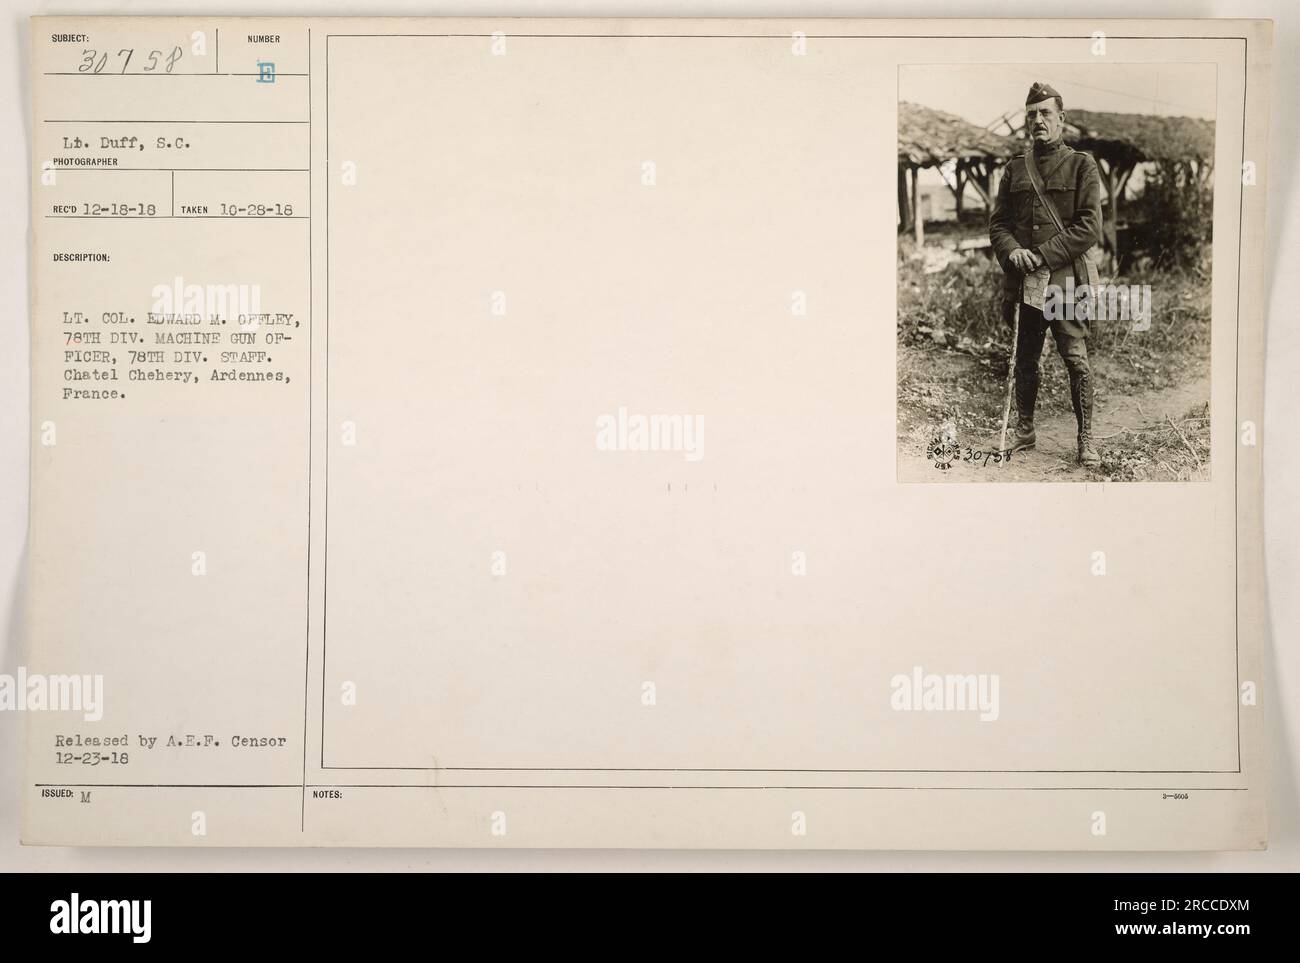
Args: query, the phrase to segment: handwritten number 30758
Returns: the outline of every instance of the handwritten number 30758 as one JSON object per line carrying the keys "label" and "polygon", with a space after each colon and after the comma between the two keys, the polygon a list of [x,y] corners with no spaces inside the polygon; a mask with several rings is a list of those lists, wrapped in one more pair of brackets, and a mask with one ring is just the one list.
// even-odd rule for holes
{"label": "handwritten number 30758", "polygon": [[[168,53],[158,50],[150,51],[140,73],[154,73],[161,67],[164,73],[171,73],[176,63],[181,59],[183,52],[181,46],[176,46]],[[100,51],[83,48],[83,58],[78,68],[79,73],[101,74],[108,65],[110,54],[106,51]],[[134,48],[123,48],[116,52],[114,66],[120,61],[120,73],[125,74],[135,52]]]}

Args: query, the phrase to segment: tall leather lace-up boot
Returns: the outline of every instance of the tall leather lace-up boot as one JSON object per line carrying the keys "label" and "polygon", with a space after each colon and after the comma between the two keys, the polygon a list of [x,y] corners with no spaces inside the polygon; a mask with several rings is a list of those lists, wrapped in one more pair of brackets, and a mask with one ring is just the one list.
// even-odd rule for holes
{"label": "tall leather lace-up boot", "polygon": [[1090,468],[1095,468],[1101,466],[1101,458],[1093,442],[1091,431],[1093,407],[1093,394],[1087,362],[1082,365],[1070,367],[1070,376],[1072,400],[1078,424],[1078,439],[1077,460],[1080,465]]}
{"label": "tall leather lace-up boot", "polygon": [[1034,422],[1034,415],[1039,385],[1039,372],[1037,360],[1030,366],[1018,358],[1015,373],[1015,393],[1017,413],[1017,419],[1014,431],[1008,438],[1007,450],[1012,452],[1034,448],[1036,441]]}

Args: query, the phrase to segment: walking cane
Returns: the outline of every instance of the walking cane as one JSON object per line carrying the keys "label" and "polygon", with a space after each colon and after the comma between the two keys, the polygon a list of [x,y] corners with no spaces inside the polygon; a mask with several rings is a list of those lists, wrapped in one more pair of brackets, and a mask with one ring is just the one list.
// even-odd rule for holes
{"label": "walking cane", "polygon": [[1013,329],[1008,373],[1006,387],[1006,393],[1002,423],[999,451],[1006,452],[1005,440],[1008,427],[1014,380],[1014,373],[1017,355],[1018,334],[1020,317],[1020,304],[1023,297],[1023,281],[1013,310]]}

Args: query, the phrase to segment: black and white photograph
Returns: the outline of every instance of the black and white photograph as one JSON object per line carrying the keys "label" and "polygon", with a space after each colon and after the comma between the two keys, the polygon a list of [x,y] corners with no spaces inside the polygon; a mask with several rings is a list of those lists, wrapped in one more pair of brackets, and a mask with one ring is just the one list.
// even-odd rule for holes
{"label": "black and white photograph", "polygon": [[1213,220],[1216,71],[1208,64],[906,65],[899,70],[897,395],[899,480],[906,482],[1206,481],[1210,476],[1211,249]]}

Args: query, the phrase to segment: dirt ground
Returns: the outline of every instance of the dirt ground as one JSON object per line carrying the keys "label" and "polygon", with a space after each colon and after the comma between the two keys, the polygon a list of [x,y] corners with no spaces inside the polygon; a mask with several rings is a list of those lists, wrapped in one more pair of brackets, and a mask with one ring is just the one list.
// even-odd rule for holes
{"label": "dirt ground", "polygon": [[[1130,377],[1107,358],[1095,359],[1094,442],[1104,461],[1099,469],[1086,469],[1076,463],[1076,421],[1069,403],[1063,364],[1051,352],[1049,337],[1039,409],[1035,419],[1037,442],[1035,449],[1014,453],[1008,461],[967,460],[966,448],[986,453],[998,449],[1005,390],[1006,366],[956,352],[900,345],[897,476],[899,482],[1044,482],[1209,480],[1208,404],[1210,396],[1208,363],[1192,364],[1180,372],[1175,385],[1136,391]],[[962,452],[941,470],[926,450],[946,428]]]}

